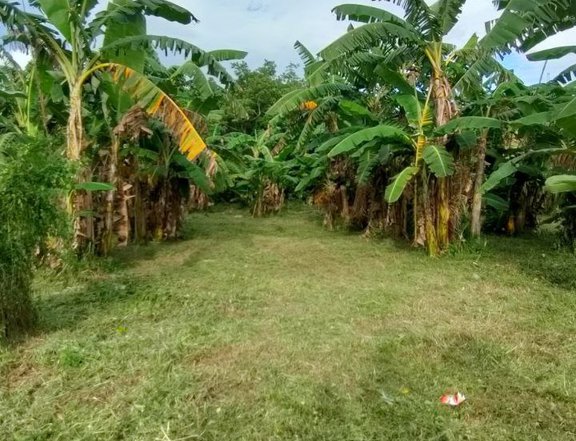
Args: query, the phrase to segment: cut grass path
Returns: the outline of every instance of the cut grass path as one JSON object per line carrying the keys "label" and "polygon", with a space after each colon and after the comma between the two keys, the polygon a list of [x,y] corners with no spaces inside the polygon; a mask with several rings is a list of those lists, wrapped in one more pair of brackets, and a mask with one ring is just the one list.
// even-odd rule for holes
{"label": "cut grass path", "polygon": [[[566,288],[574,274],[574,257],[556,252],[544,240],[490,238],[488,248],[435,260],[388,240],[367,240],[358,235],[323,231],[316,213],[298,206],[277,217],[253,221],[246,212],[230,208],[191,216],[186,242],[131,248],[119,253],[102,268],[87,270],[67,281],[48,275],[40,275],[37,285],[41,332],[18,345],[0,351],[0,440],[172,440],[333,440],[575,440],[576,432],[576,293]],[[439,395],[459,390],[469,398],[459,409],[440,406]],[[541,276],[566,282],[561,287]]]}

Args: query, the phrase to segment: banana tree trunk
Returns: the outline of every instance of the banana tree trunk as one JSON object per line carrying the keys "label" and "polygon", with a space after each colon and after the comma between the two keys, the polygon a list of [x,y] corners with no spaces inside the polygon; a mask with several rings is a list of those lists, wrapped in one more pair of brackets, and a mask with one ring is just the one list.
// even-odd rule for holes
{"label": "banana tree trunk", "polygon": [[135,190],[134,211],[134,224],[135,228],[134,233],[136,243],[144,243],[148,240],[147,227],[148,222],[147,211],[145,205],[146,204],[145,197],[146,193],[142,187],[142,185],[137,176],[134,186]]}
{"label": "banana tree trunk", "polygon": [[119,193],[117,173],[118,163],[119,140],[115,136],[112,145],[110,149],[110,153],[108,173],[108,183],[116,188],[107,192],[106,197],[106,208],[104,234],[102,238],[101,251],[102,255],[107,255],[111,250],[113,246],[114,228],[115,200],[115,195]]}
{"label": "banana tree trunk", "polygon": [[124,247],[128,245],[130,237],[130,224],[128,204],[129,197],[127,192],[133,187],[122,179],[118,182],[118,195],[117,208],[118,220],[116,224],[116,232],[119,247]]}
{"label": "banana tree trunk", "polygon": [[[76,181],[79,184],[91,181],[91,173],[90,169],[81,164],[81,158],[84,147],[84,131],[82,115],[82,85],[79,81],[78,84],[71,84],[69,116],[67,130],[67,156],[69,160],[76,164],[78,168]],[[73,203],[72,208],[74,219],[74,247],[80,254],[84,253],[93,241],[94,235],[94,222],[91,214],[92,206],[92,200],[91,193],[80,190],[75,190],[72,196]]]}
{"label": "banana tree trunk", "polygon": [[431,204],[427,173],[426,173],[425,169],[422,174],[422,203],[424,222],[424,228],[426,240],[426,245],[429,256],[437,256],[440,252],[440,248],[438,242],[438,235],[435,223],[434,222],[433,206]]}
{"label": "banana tree trunk", "polygon": [[342,209],[342,216],[346,225],[350,225],[350,210],[347,189],[345,185],[342,185],[341,187]]}
{"label": "banana tree trunk", "polygon": [[[436,234],[437,246],[440,251],[444,251],[449,247],[451,237],[450,226],[451,217],[450,204],[450,178],[438,178],[438,184],[436,188]],[[435,71],[433,75],[432,84],[432,93],[435,104],[436,116],[435,114],[437,128],[447,123],[455,116],[456,110],[453,102],[451,98],[452,92],[450,84],[442,71]],[[438,144],[445,144],[446,139],[442,139]]]}
{"label": "banana tree trunk", "polygon": [[82,87],[80,83],[79,85],[70,85],[70,104],[67,131],[67,155],[69,160],[74,161],[80,161],[83,148],[84,138],[84,131],[82,115]]}
{"label": "banana tree trunk", "polygon": [[264,188],[264,184],[260,184],[256,197],[253,208],[252,215],[255,218],[262,217],[263,215],[263,206]]}
{"label": "banana tree trunk", "polygon": [[474,184],[474,190],[471,213],[471,233],[472,237],[478,237],[481,235],[482,227],[482,222],[481,218],[482,210],[482,195],[481,188],[483,184],[485,173],[485,163],[487,143],[487,138],[488,132],[484,130],[478,142],[476,170]]}

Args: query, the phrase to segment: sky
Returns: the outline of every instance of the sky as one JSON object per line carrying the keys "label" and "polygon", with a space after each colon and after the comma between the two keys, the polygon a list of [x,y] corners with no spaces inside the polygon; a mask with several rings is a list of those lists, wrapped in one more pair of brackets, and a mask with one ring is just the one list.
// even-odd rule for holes
{"label": "sky", "polygon": [[[315,53],[343,34],[349,22],[339,22],[331,12],[333,7],[346,2],[381,7],[402,16],[402,10],[388,1],[376,2],[369,0],[185,0],[171,0],[195,14],[201,23],[182,25],[167,22],[161,19],[149,18],[148,30],[150,34],[167,35],[180,38],[207,50],[218,49],[235,49],[248,51],[247,61],[251,67],[258,67],[266,59],[275,61],[281,69],[293,62],[298,64],[299,58],[293,47],[294,41],[299,40]],[[448,42],[462,46],[475,32],[481,37],[485,32],[485,22],[497,18],[499,14],[494,7],[491,0],[468,0],[458,23],[448,37]],[[524,55],[515,55],[508,56],[504,63],[529,85],[538,82],[544,62],[528,62]],[[557,35],[535,48],[539,50],[557,46],[573,45],[576,40],[576,29]],[[549,62],[544,79],[545,81],[553,78],[565,68],[576,63],[576,55],[570,55],[561,60]]]}

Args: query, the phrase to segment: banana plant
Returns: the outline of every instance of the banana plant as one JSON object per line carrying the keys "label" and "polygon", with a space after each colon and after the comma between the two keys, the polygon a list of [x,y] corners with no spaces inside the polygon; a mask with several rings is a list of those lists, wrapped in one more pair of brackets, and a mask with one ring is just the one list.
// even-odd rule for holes
{"label": "banana plant", "polygon": [[[436,228],[430,213],[428,195],[428,182],[430,173],[439,178],[445,178],[452,175],[455,170],[453,156],[444,148],[435,144],[434,125],[430,104],[431,96],[430,92],[425,102],[419,101],[417,94],[411,95],[400,95],[395,98],[404,113],[407,127],[403,128],[397,125],[383,124],[358,130],[343,139],[329,152],[328,157],[333,157],[354,152],[367,144],[378,149],[383,146],[408,147],[412,149],[413,157],[409,164],[392,179],[385,192],[385,199],[390,205],[398,202],[411,182],[418,177],[414,184],[412,193],[414,212],[414,239],[415,243],[424,239],[430,254],[437,254],[437,243]],[[425,231],[419,231],[420,217],[425,222]]]}
{"label": "banana plant", "polygon": [[56,101],[60,101],[62,90],[51,70],[51,62],[43,51],[35,50],[35,56],[27,69],[23,69],[13,58],[11,54],[4,47],[0,46],[0,60],[5,67],[0,78],[0,97],[6,101],[5,105],[10,108],[4,120],[6,126],[6,130],[24,134],[33,138],[42,135],[48,135],[48,124],[53,116]]}
{"label": "banana plant", "polygon": [[221,138],[221,142],[225,144],[226,148],[216,148],[225,159],[230,175],[231,190],[243,200],[249,203],[254,217],[261,217],[267,214],[279,212],[283,207],[286,189],[295,187],[298,183],[295,173],[297,165],[295,160],[287,160],[286,153],[281,150],[282,142],[282,134],[272,134],[269,129],[253,136],[239,133],[232,133]]}
{"label": "banana plant", "polygon": [[[20,35],[26,33],[36,42],[40,42],[62,73],[69,91],[69,112],[67,128],[67,156],[71,161],[80,163],[86,144],[82,103],[84,84],[95,73],[103,69],[116,69],[126,76],[142,74],[146,52],[154,47],[180,52],[186,55],[205,59],[210,69],[220,75],[223,70],[216,58],[196,47],[180,40],[163,37],[150,36],[146,34],[145,15],[152,15],[183,24],[188,24],[197,20],[191,12],[166,0],[115,0],[109,3],[108,8],[94,16],[92,12],[99,2],[95,0],[34,0],[31,5],[39,10],[40,15],[27,12],[12,2],[0,0],[0,22],[4,24],[9,33],[5,41],[18,41]],[[93,238],[93,224],[91,219],[75,215],[75,245],[81,252]],[[189,125],[177,123],[188,120],[183,112],[172,111],[164,119],[173,127],[185,127],[177,133],[184,143],[184,149],[197,139]],[[91,208],[90,194],[77,193],[74,205],[75,213],[83,213]],[[176,104],[164,99],[154,101],[157,106],[147,107],[157,112],[161,109],[173,109]],[[78,164],[80,182],[90,181],[89,171]],[[199,142],[193,151],[199,153],[205,146]],[[116,62],[115,65],[101,62],[102,60]],[[104,35],[103,45],[98,44]],[[99,50],[92,49],[99,46]]]}

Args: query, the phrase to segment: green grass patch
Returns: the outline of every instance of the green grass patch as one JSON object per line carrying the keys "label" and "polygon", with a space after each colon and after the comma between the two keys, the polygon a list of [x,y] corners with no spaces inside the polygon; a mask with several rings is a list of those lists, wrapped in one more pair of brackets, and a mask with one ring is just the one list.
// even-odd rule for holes
{"label": "green grass patch", "polygon": [[[279,216],[255,220],[245,211],[229,208],[191,216],[185,242],[124,249],[101,267],[82,272],[75,278],[38,277],[36,288],[42,330],[24,343],[0,351],[0,440],[253,440],[572,440],[576,435],[576,294],[573,290],[573,256],[557,251],[546,238],[489,238],[487,246],[435,260],[389,240],[368,240],[356,235],[323,231],[319,215],[306,208],[295,207]],[[459,390],[469,399],[457,410],[440,406],[439,395]]]}

